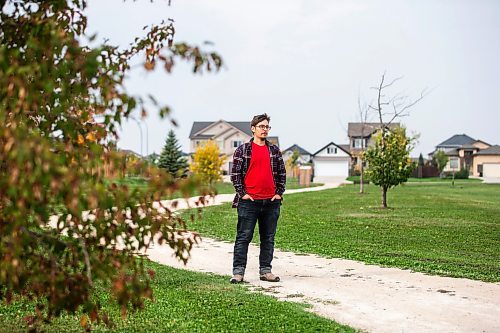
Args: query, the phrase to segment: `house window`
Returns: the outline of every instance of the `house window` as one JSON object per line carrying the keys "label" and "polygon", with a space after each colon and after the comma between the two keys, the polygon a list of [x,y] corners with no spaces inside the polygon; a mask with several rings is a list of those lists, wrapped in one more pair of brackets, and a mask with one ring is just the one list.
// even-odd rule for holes
{"label": "house window", "polygon": [[366,147],[366,145],[367,139],[358,138],[354,138],[352,143],[352,147],[355,148],[362,148]]}
{"label": "house window", "polygon": [[458,158],[450,158],[449,165],[450,163],[450,168],[453,169],[458,169]]}
{"label": "house window", "polygon": [[199,147],[198,146],[206,144],[207,140],[195,140],[195,147]]}
{"label": "house window", "polygon": [[235,140],[237,141],[233,141],[233,148],[236,148],[243,144],[243,141],[241,140]]}
{"label": "house window", "polygon": [[327,154],[337,154],[337,148],[335,147],[328,147],[327,150]]}

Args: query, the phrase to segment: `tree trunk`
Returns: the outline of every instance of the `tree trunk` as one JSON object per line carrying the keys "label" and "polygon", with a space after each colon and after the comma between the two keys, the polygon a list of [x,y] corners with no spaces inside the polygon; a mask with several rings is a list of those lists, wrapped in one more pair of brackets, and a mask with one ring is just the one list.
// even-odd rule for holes
{"label": "tree trunk", "polygon": [[385,187],[382,187],[382,208],[387,208],[387,187],[383,186]]}

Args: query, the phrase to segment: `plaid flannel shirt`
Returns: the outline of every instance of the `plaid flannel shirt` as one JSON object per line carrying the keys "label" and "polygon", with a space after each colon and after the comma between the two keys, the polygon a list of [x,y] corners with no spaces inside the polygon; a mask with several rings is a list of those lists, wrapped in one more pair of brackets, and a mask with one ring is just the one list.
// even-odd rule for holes
{"label": "plaid flannel shirt", "polygon": [[[244,181],[248,168],[250,164],[253,138],[250,141],[245,143],[237,148],[234,153],[231,171],[231,180],[236,191],[235,197],[233,201],[232,207],[236,208],[240,200],[246,193]],[[286,176],[286,172],[284,163],[281,152],[277,146],[272,144],[266,140],[266,144],[270,153],[271,168],[276,189],[276,194],[282,196],[285,191]]]}

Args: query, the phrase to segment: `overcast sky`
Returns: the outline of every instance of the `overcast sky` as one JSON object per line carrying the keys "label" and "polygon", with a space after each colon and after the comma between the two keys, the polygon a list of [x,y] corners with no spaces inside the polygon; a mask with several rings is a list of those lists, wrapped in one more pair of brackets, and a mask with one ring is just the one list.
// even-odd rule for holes
{"label": "overcast sky", "polygon": [[[225,68],[217,74],[194,75],[187,66],[175,66],[173,75],[167,75],[162,69],[152,74],[138,69],[128,77],[127,86],[132,94],[152,94],[163,103],[173,107],[173,116],[180,125],[174,129],[184,151],[188,152],[189,132],[194,121],[250,121],[253,115],[267,112],[271,117],[272,135],[278,136],[282,150],[296,143],[312,153],[332,141],[338,144],[347,143],[347,123],[359,121],[357,102],[358,93],[367,104],[375,99],[375,91],[369,88],[378,84],[384,71],[389,79],[404,76],[387,95],[402,93],[415,98],[426,88],[432,91],[411,110],[410,116],[401,119],[410,132],[419,133],[420,139],[411,156],[427,155],[436,145],[455,134],[465,134],[492,144],[500,144],[500,112],[497,100],[500,94],[500,1],[416,0],[381,1],[291,0],[172,0],[169,8],[167,0],[146,1],[90,0],[88,5],[89,33],[97,33],[100,39],[108,38],[112,44],[125,46],[142,34],[142,27],[170,18],[175,20],[176,40],[197,44],[210,41],[225,60]],[[148,133],[148,152],[160,152],[171,124],[152,113],[146,121]],[[134,121],[123,125],[119,146],[141,153],[139,127]],[[146,138],[141,151],[146,154]]]}

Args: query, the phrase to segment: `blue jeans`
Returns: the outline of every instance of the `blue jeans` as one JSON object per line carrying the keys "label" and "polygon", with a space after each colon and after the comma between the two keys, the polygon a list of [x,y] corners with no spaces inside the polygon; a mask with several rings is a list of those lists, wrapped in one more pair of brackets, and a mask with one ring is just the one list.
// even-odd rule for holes
{"label": "blue jeans", "polygon": [[264,200],[240,200],[237,207],[238,215],[237,233],[234,247],[233,268],[233,275],[239,274],[244,275],[247,263],[247,255],[249,243],[251,242],[257,221],[259,224],[260,246],[259,269],[260,274],[269,273],[272,268],[271,263],[273,258],[274,248],[274,241],[278,220],[280,213],[281,200],[274,200],[266,199]]}

